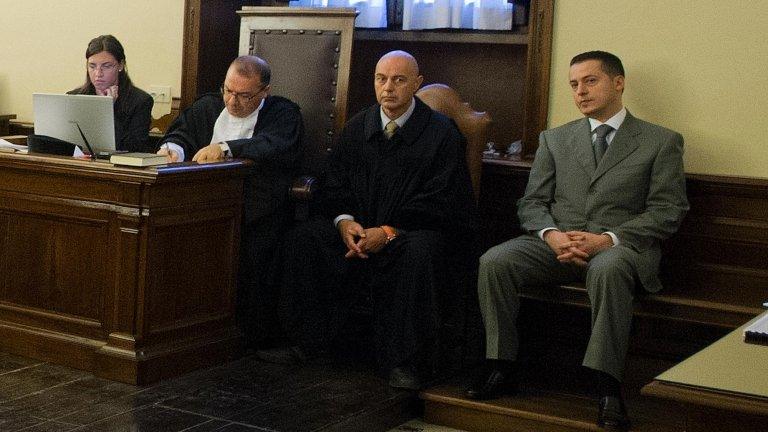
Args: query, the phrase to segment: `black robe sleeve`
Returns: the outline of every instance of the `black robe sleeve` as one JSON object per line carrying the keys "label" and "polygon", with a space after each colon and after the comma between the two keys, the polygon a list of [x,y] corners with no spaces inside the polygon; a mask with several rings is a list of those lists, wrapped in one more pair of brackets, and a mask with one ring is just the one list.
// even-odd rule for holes
{"label": "black robe sleeve", "polygon": [[186,160],[191,160],[198,150],[210,144],[215,122],[224,107],[221,95],[211,93],[202,96],[180,114],[170,125],[167,133],[160,141],[156,150],[158,150],[162,144],[170,142],[179,145],[184,151]]}
{"label": "black robe sleeve", "polygon": [[351,122],[343,129],[338,143],[331,151],[328,157],[326,168],[321,177],[320,181],[321,185],[318,194],[321,212],[325,217],[334,218],[342,214],[356,215],[360,218],[360,207],[357,203],[351,187],[349,175],[350,171],[349,167],[355,165],[354,154],[351,149],[355,141],[353,136],[357,131],[352,131]]}

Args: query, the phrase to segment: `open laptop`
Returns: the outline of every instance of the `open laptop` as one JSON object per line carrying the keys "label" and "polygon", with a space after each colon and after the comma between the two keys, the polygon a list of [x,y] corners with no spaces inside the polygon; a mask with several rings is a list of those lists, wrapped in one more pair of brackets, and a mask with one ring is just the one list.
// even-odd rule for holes
{"label": "open laptop", "polygon": [[113,104],[113,99],[108,96],[53,94],[35,93],[33,96],[34,134],[48,136],[74,144],[86,151],[99,157],[107,157],[111,154],[116,152]]}

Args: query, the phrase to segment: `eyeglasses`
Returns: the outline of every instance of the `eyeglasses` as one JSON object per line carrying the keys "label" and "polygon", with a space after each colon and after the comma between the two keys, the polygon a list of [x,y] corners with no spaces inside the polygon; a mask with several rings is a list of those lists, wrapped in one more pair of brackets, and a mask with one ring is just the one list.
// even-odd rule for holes
{"label": "eyeglasses", "polygon": [[118,64],[114,63],[105,63],[100,65],[93,63],[88,63],[87,66],[89,70],[89,71],[93,71],[110,72],[116,68]]}
{"label": "eyeglasses", "polygon": [[268,85],[262,85],[255,93],[245,92],[235,92],[230,90],[223,84],[220,90],[223,96],[228,99],[234,97],[241,102],[246,102],[250,101],[259,95]]}

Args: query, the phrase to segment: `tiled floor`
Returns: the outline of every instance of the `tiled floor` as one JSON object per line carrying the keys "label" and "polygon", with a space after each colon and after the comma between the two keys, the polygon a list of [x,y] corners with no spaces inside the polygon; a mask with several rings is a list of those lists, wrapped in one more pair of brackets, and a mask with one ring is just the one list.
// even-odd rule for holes
{"label": "tiled floor", "polygon": [[[0,431],[97,431],[101,432],[134,431],[168,432],[247,431],[385,431],[416,416],[419,404],[414,393],[392,390],[369,370],[357,370],[342,366],[318,366],[292,367],[268,364],[248,356],[222,366],[196,372],[147,387],[138,387],[101,379],[84,372],[0,352]],[[399,431],[430,430],[414,428]]]}
{"label": "tiled floor", "polygon": [[430,424],[426,423],[419,419],[414,419],[397,427],[390,430],[389,432],[466,432],[464,431],[455,429],[437,425]]}

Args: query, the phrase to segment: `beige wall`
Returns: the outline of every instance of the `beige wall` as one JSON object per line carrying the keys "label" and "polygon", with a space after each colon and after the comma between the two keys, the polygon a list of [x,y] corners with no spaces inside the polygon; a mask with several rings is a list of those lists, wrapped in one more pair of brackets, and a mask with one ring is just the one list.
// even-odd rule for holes
{"label": "beige wall", "polygon": [[686,172],[768,178],[768,41],[768,8],[765,1],[679,0],[556,0],[555,15],[549,125],[556,126],[578,117],[579,113],[573,104],[567,82],[568,66],[571,57],[583,51],[601,49],[615,53],[623,60],[627,75],[624,103],[637,116],[679,131],[686,139]]}
{"label": "beige wall", "polygon": [[[16,113],[19,119],[32,121],[32,92],[65,92],[82,84],[85,79],[85,50],[90,39],[101,34],[113,34],[120,40],[126,50],[127,68],[135,85],[146,90],[151,85],[170,85],[172,96],[179,96],[181,73],[183,14],[184,0],[69,0],[61,1],[39,0],[0,0],[0,113]],[[157,104],[154,112],[155,116],[170,111],[170,104]]]}

